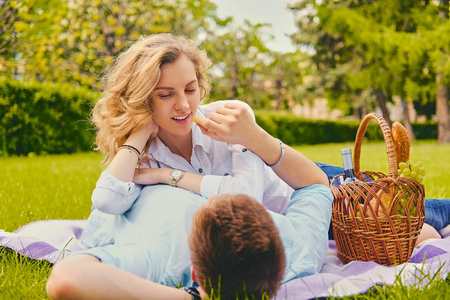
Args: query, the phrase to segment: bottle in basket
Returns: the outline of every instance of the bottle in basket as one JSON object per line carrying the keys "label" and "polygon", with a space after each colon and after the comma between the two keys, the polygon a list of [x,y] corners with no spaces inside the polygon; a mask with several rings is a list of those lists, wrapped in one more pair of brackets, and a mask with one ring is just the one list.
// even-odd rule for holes
{"label": "bottle in basket", "polygon": [[359,179],[355,176],[354,172],[354,168],[352,158],[351,149],[342,149],[341,152],[342,157],[343,161],[344,172],[345,172],[344,184],[352,182],[359,181]]}
{"label": "bottle in basket", "polygon": [[[361,181],[355,176],[354,171],[354,167],[352,158],[351,149],[342,149],[341,152],[342,157],[343,161],[344,173],[344,178],[342,182],[342,184],[346,184],[358,181]],[[345,199],[345,205],[347,208],[348,204],[348,199]],[[359,199],[358,202],[360,203],[364,203],[363,199]],[[349,202],[353,202],[352,200]]]}

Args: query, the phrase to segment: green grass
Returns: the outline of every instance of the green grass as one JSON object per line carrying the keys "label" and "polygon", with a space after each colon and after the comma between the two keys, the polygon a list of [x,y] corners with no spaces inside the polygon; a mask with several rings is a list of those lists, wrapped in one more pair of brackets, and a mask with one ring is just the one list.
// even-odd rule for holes
{"label": "green grass", "polygon": [[36,157],[22,157],[0,158],[0,206],[0,229],[11,231],[32,221],[51,219],[80,219],[88,217],[91,205],[90,197],[102,169],[99,164],[102,158],[98,153],[84,153],[71,155],[52,155]]}
{"label": "green grass", "polygon": [[[83,219],[88,217],[91,205],[90,196],[102,169],[100,167],[101,156],[96,153],[83,153],[71,155],[53,155],[37,157],[22,157],[0,158],[0,229],[12,231],[32,221],[52,219]],[[46,299],[45,285],[51,268],[51,263],[39,262],[24,258],[5,248],[0,248],[0,299]]]}
{"label": "green grass", "polygon": [[[20,157],[0,158],[0,228],[10,232],[32,221],[52,219],[83,219],[88,217],[91,205],[90,195],[102,170],[99,164],[102,158],[98,153],[82,153],[71,155],[52,155],[37,157]],[[0,299],[46,299],[45,286],[51,267],[50,263],[40,262],[24,258],[5,248],[0,248]],[[416,142],[412,147],[411,159],[415,161],[422,160],[427,172],[425,183],[427,197],[450,198],[450,160],[448,156],[450,145],[437,145],[434,141]],[[445,299],[450,291],[450,276],[446,281],[436,278],[432,279],[432,283],[425,288],[403,286],[399,284],[389,287],[378,287],[365,294],[355,298],[360,299],[406,299]],[[332,144],[295,147],[313,160],[341,165],[340,149],[349,147],[353,148],[353,144]],[[387,172],[387,161],[383,143],[365,142],[362,148],[362,170],[379,170]]]}

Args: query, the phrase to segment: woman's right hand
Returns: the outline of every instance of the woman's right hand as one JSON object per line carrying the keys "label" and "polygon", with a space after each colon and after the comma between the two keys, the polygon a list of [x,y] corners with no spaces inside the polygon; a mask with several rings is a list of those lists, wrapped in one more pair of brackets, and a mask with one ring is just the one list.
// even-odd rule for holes
{"label": "woman's right hand", "polygon": [[196,123],[204,134],[216,140],[232,144],[239,144],[252,149],[252,145],[259,142],[258,137],[264,132],[255,121],[252,115],[244,105],[238,103],[230,102],[221,107],[219,107],[206,118],[199,116],[196,117]]}
{"label": "woman's right hand", "polygon": [[149,140],[147,139],[152,139],[156,137],[158,135],[160,126],[152,119],[152,120],[143,126],[134,130],[130,136],[131,138],[131,135],[136,134],[140,135],[142,131],[142,135],[147,137],[146,138],[145,141]]}

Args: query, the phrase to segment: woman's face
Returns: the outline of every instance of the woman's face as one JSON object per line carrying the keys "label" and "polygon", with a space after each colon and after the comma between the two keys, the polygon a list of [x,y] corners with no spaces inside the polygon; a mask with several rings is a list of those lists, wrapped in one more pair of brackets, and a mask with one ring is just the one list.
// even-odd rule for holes
{"label": "woman's face", "polygon": [[153,93],[152,102],[154,114],[153,120],[160,126],[159,137],[164,140],[165,136],[173,135],[178,136],[184,136],[190,134],[193,120],[200,102],[200,91],[194,65],[192,61],[186,56],[183,53],[177,60],[171,63],[166,63],[161,66],[161,77]]}

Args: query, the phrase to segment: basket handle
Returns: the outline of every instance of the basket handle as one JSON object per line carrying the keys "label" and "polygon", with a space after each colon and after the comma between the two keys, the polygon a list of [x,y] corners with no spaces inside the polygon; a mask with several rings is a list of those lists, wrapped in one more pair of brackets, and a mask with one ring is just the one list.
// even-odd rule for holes
{"label": "basket handle", "polygon": [[369,123],[374,118],[378,123],[382,131],[384,138],[385,142],[389,168],[389,176],[396,178],[398,177],[398,167],[393,139],[391,131],[388,125],[384,119],[379,115],[375,113],[370,113],[364,117],[358,129],[356,136],[354,152],[354,167],[356,177],[360,174],[360,160],[361,146],[363,138]]}

